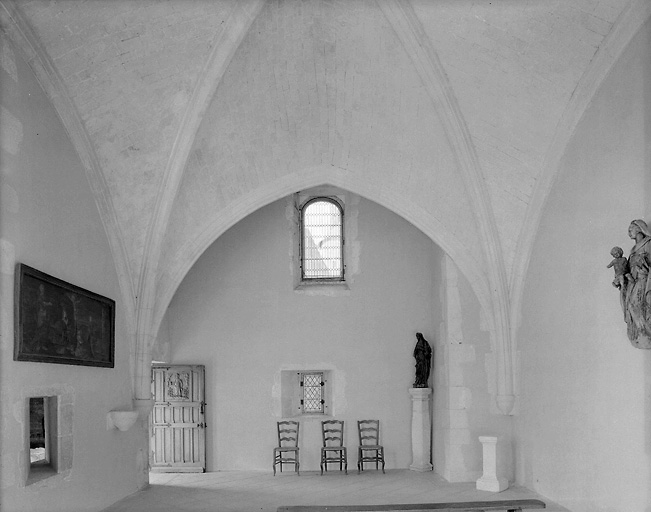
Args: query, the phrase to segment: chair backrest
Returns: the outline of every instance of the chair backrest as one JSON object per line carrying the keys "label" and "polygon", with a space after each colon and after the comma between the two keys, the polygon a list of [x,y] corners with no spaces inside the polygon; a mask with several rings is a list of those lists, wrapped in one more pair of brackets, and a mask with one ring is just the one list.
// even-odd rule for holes
{"label": "chair backrest", "polygon": [[277,422],[278,440],[278,447],[298,447],[299,431],[300,424],[296,421],[286,420],[288,421],[283,421]]}
{"label": "chair backrest", "polygon": [[344,421],[338,420],[327,420],[322,422],[323,447],[330,447],[343,446],[344,434]]}
{"label": "chair backrest", "polygon": [[379,420],[360,420],[357,422],[358,426],[359,444],[362,445],[379,445]]}

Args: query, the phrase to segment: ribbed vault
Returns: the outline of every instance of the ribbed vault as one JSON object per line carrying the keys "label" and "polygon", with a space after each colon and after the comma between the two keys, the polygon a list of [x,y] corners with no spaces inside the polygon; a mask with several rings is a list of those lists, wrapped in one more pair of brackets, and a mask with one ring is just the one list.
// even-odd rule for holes
{"label": "ribbed vault", "polygon": [[146,392],[143,373],[160,318],[180,281],[202,251],[226,229],[252,211],[297,189],[328,182],[372,199],[410,220],[451,255],[473,284],[501,354],[501,395],[512,391],[511,350],[516,339],[520,297],[536,229],[559,162],[581,116],[614,62],[651,13],[651,4],[644,0],[588,0],[550,3],[461,0],[454,2],[411,2],[404,0],[306,1],[245,1],[91,2],[31,0],[22,2],[0,1],[1,30],[31,66],[64,123],[86,169],[113,252],[126,306],[132,316],[140,367],[136,393]]}
{"label": "ribbed vault", "polygon": [[[372,3],[367,10],[329,9],[312,14],[323,22],[288,27],[292,38],[271,29],[289,15],[273,3],[261,13],[240,47],[223,79],[198,131],[168,227],[162,258],[163,266],[170,269],[186,263],[178,241],[183,237],[190,241],[226,212],[234,210],[241,197],[280,180],[288,181],[319,168],[322,182],[333,182],[337,171],[350,174],[350,182],[366,182],[399,191],[411,202],[430,214],[438,223],[463,240],[473,266],[482,269],[483,259],[479,233],[453,150],[421,79],[384,16]],[[375,63],[365,60],[355,49],[364,44],[383,46]],[[287,61],[275,62],[271,55],[276,52],[285,53]],[[386,69],[400,70],[386,79]],[[338,24],[329,21],[338,17],[344,21]],[[258,89],[267,91],[267,95],[257,94]]]}

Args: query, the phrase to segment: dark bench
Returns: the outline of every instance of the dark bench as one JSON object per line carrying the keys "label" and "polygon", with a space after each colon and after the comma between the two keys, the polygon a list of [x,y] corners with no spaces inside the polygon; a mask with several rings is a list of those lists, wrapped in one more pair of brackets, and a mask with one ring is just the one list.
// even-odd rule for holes
{"label": "dark bench", "polygon": [[541,500],[526,499],[524,500],[482,501],[474,502],[432,503],[408,504],[377,505],[327,506],[282,506],[277,508],[277,512],[379,512],[402,511],[428,511],[451,512],[477,512],[498,511],[519,512],[531,509],[543,509],[547,506]]}

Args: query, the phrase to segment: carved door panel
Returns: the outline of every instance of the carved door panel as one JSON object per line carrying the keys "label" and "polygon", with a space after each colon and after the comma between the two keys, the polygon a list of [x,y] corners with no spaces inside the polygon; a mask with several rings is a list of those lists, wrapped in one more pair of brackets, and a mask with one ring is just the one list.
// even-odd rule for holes
{"label": "carved door panel", "polygon": [[154,472],[205,472],[205,415],[204,378],[205,370],[203,365],[152,365],[152,390],[154,405],[150,418],[150,470]]}

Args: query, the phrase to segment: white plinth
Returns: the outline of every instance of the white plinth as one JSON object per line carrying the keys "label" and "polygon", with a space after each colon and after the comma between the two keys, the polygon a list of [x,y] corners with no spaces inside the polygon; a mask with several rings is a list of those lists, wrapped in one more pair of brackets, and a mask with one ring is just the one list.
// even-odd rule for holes
{"label": "white plinth", "polygon": [[481,490],[493,492],[501,492],[508,488],[508,479],[497,477],[497,437],[484,436],[480,436],[479,439],[483,447],[483,474],[481,478],[477,480],[476,485],[477,490]]}
{"label": "white plinth", "polygon": [[434,468],[430,462],[431,447],[431,429],[430,408],[429,403],[432,390],[429,388],[410,388],[409,390],[412,400],[412,463],[408,469],[421,472],[430,471]]}

